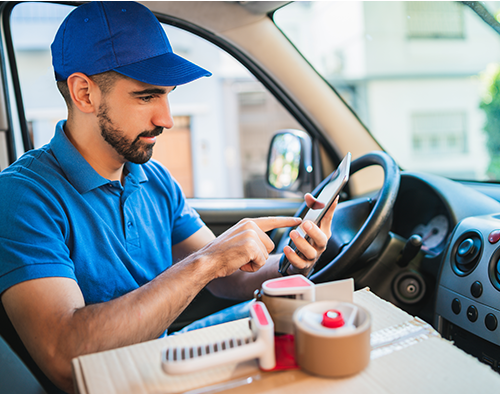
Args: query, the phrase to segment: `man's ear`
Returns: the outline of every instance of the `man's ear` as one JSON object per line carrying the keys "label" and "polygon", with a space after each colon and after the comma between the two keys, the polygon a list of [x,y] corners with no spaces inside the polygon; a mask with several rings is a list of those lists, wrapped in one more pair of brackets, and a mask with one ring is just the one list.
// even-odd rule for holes
{"label": "man's ear", "polygon": [[97,85],[86,75],[82,73],[74,73],[67,78],[68,89],[74,106],[83,113],[94,113],[98,108],[98,102],[100,98],[100,91]]}

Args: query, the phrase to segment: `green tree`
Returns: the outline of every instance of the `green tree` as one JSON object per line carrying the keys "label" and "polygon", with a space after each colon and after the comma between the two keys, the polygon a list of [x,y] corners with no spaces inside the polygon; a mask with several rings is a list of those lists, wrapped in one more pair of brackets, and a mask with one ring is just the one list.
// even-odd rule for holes
{"label": "green tree", "polygon": [[487,170],[487,173],[490,179],[498,181],[500,180],[500,67],[496,66],[494,70],[490,69],[489,73],[486,74],[486,91],[480,104],[480,108],[486,113],[486,122],[484,129],[487,135],[487,147],[490,157],[490,163]]}

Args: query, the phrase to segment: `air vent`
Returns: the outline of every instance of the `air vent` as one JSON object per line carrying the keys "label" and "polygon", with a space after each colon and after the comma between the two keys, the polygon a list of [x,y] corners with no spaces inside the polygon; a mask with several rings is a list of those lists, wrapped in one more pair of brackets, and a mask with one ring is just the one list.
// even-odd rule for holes
{"label": "air vent", "polygon": [[471,273],[472,271],[477,265],[481,257],[482,247],[482,238],[479,232],[475,231],[468,231],[461,235],[454,245],[452,251],[452,257],[451,261],[454,272],[460,276],[465,276]]}
{"label": "air vent", "polygon": [[490,280],[492,284],[496,289],[500,291],[500,248],[498,248],[494,253],[491,258],[489,264],[488,272]]}

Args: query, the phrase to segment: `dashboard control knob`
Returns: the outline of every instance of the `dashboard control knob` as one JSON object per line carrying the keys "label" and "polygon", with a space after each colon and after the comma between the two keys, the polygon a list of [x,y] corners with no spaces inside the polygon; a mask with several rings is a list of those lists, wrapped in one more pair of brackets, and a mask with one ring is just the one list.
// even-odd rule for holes
{"label": "dashboard control knob", "polygon": [[454,246],[453,267],[455,273],[460,276],[468,275],[477,265],[480,259],[482,244],[482,239],[479,233],[474,231],[464,233],[461,238],[458,239]]}
{"label": "dashboard control knob", "polygon": [[486,315],[485,320],[485,325],[488,330],[493,331],[497,328],[498,324],[497,319],[494,314],[490,313]]}
{"label": "dashboard control knob", "polygon": [[483,289],[483,287],[481,283],[482,282],[476,281],[471,285],[471,289],[470,290],[473,297],[478,298],[482,295]]}
{"label": "dashboard control knob", "polygon": [[459,299],[457,298],[455,298],[452,302],[452,310],[457,316],[461,311],[461,303]]}
{"label": "dashboard control knob", "polygon": [[468,307],[467,312],[467,318],[470,320],[468,321],[474,322],[477,320],[478,316],[478,311],[476,307],[472,305]]}
{"label": "dashboard control knob", "polygon": [[470,256],[472,256],[474,252],[474,243],[472,239],[471,238],[467,238],[459,245],[458,250],[457,252],[459,256],[464,258]]}
{"label": "dashboard control knob", "polygon": [[500,229],[498,229],[491,232],[488,237],[488,241],[492,244],[493,244],[497,243],[500,239]]}

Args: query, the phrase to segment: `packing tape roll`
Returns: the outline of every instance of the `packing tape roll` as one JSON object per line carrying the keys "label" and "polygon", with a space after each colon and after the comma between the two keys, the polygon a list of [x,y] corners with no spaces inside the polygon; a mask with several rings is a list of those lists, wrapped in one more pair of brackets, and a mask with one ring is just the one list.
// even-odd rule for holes
{"label": "packing tape roll", "polygon": [[[363,370],[369,364],[371,348],[370,344],[371,324],[371,316],[367,310],[354,304],[335,301],[319,301],[304,306],[296,310],[293,316],[293,321],[295,332],[295,347],[297,364],[306,371],[316,375],[331,377],[341,377],[355,374]],[[340,328],[330,328],[323,325],[321,317],[331,310],[338,310],[344,315],[345,325]]]}
{"label": "packing tape roll", "polygon": [[312,302],[309,301],[292,299],[281,297],[268,296],[262,293],[261,292],[258,299],[265,304],[270,314],[275,326],[275,333],[294,334],[293,317],[294,314],[297,309]]}

